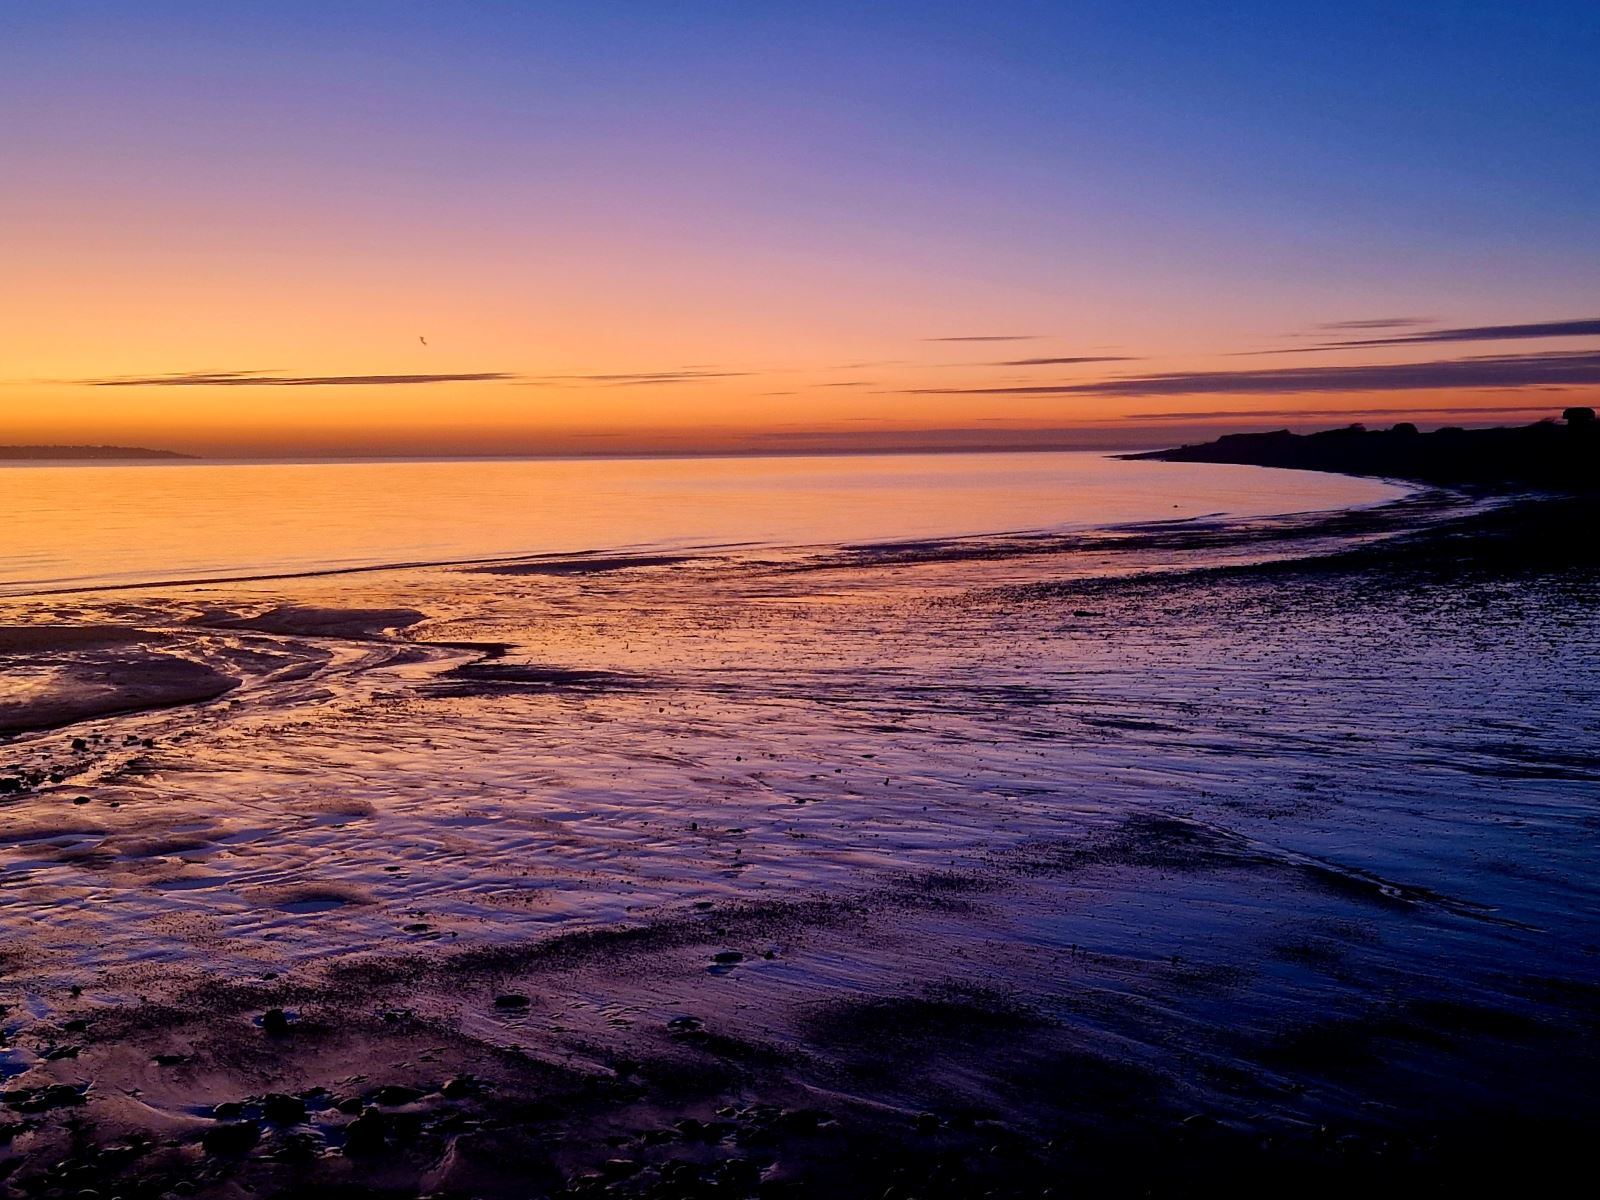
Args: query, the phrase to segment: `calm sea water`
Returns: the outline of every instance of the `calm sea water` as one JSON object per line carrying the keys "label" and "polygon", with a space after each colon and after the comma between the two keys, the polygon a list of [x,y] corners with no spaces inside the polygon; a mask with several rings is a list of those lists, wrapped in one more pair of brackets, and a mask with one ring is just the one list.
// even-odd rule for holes
{"label": "calm sea water", "polygon": [[1130,462],[1079,452],[1030,454],[833,456],[751,459],[382,461],[378,462],[11,465],[0,470],[0,593],[16,594],[52,588],[300,572],[362,566],[635,548],[818,545],[1112,525],[1215,515],[1254,516],[1371,504],[1400,496],[1402,489],[1376,481],[1238,466]]}

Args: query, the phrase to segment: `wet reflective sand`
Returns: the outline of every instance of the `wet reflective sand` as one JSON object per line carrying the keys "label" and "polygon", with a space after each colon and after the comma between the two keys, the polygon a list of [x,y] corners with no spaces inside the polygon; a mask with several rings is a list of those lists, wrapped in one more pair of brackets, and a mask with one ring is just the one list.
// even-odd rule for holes
{"label": "wet reflective sand", "polygon": [[1448,566],[1422,548],[1472,505],[1426,494],[1368,512],[817,550],[597,556],[5,601],[10,718],[63,698],[102,705],[141,660],[213,694],[12,735],[0,748],[6,1186],[26,1195],[65,1180],[158,1196],[186,1178],[204,1195],[383,1186],[401,1194],[778,1194],[1031,1195],[1072,1182],[1103,1192],[1169,1191],[1224,1164],[1236,1180],[1423,1179],[1483,1147],[1558,1143],[1597,1114],[1593,1033],[1600,1016],[1600,677],[1593,570]]}

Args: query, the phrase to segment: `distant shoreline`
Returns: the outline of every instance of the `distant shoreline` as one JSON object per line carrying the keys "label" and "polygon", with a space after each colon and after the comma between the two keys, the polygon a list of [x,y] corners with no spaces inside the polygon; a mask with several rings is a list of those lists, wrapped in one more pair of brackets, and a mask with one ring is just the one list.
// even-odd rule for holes
{"label": "distant shoreline", "polygon": [[1551,419],[1526,426],[1477,429],[1446,428],[1425,434],[1407,422],[1379,432],[1356,425],[1304,435],[1285,430],[1224,435],[1209,443],[1119,455],[1125,459],[1246,465],[1315,471],[1498,491],[1531,490],[1590,494],[1600,488],[1600,427],[1591,408],[1567,409],[1562,425]]}
{"label": "distant shoreline", "polygon": [[167,450],[106,445],[0,445],[0,461],[87,461],[110,460],[188,460],[195,456]]}

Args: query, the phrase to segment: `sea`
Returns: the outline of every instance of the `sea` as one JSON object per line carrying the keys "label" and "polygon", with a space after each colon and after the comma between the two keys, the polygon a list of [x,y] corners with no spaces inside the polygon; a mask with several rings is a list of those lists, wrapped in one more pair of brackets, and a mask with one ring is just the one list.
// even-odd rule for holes
{"label": "sea", "polygon": [[828,545],[1113,527],[1160,521],[1254,517],[1375,505],[1405,495],[1407,488],[1382,481],[1241,466],[1127,461],[1096,452],[748,457],[135,463],[9,464],[0,469],[0,594],[173,581],[216,580],[405,564],[455,563],[509,556]]}

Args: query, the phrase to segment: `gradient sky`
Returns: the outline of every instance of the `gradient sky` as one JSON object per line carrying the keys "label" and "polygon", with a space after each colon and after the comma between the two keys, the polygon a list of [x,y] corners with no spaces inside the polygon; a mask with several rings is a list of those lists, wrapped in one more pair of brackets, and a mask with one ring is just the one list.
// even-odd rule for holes
{"label": "gradient sky", "polygon": [[618,451],[875,445],[1142,444],[1238,426],[1527,419],[1600,394],[1600,5],[1585,3],[805,3],[88,3],[0,0],[0,442],[121,442],[211,453]]}

